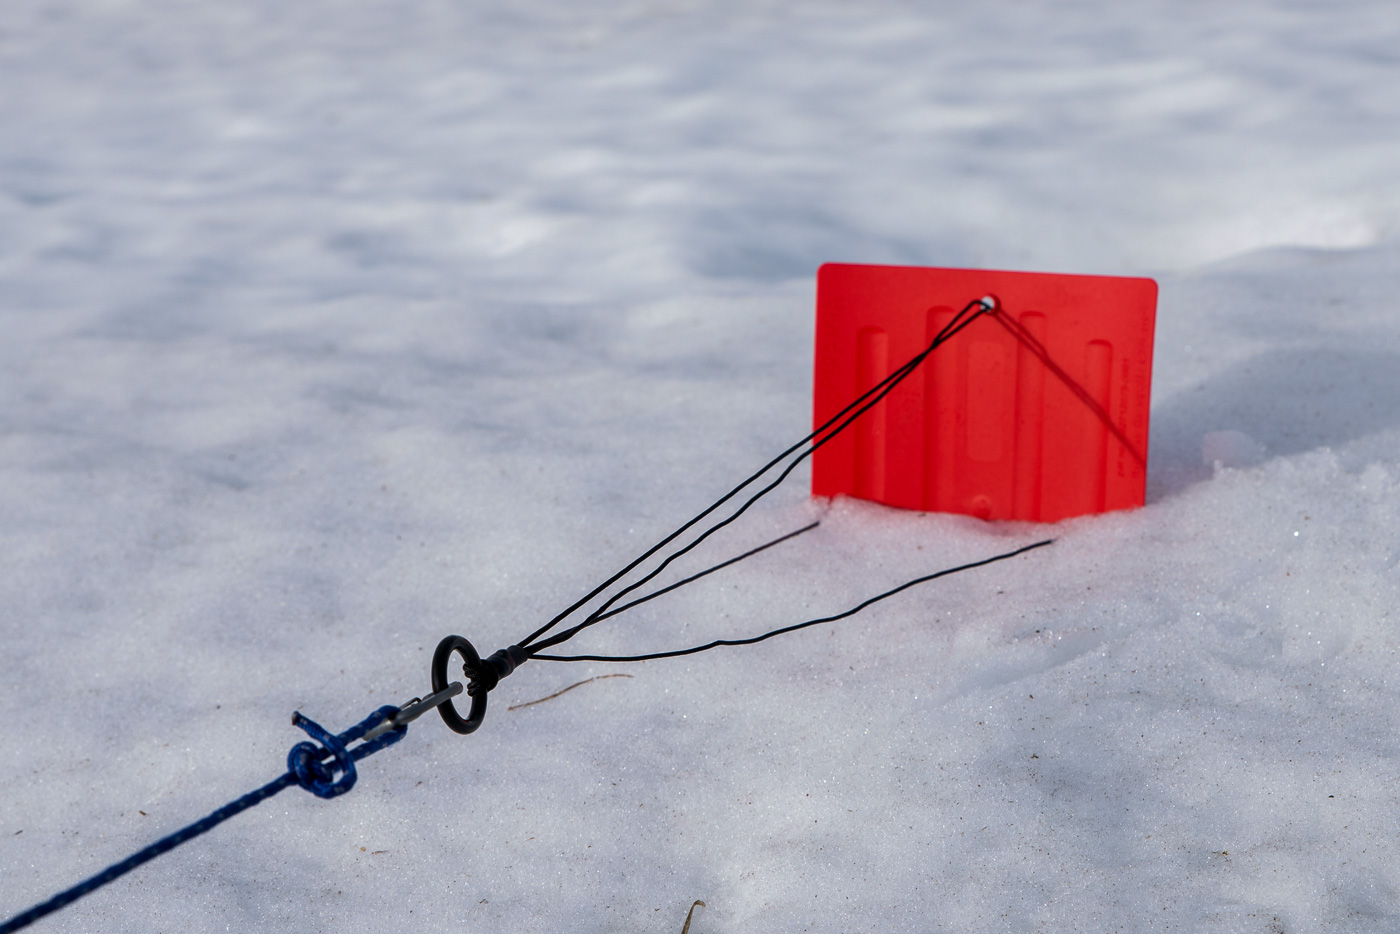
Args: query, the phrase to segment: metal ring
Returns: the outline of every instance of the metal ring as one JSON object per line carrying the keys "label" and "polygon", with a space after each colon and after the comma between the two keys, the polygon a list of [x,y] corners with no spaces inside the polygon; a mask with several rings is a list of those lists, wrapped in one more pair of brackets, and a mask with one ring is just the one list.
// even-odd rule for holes
{"label": "metal ring", "polygon": [[[434,694],[446,690],[450,684],[446,669],[453,651],[460,653],[465,663],[465,674],[470,679],[481,666],[481,659],[474,647],[466,638],[458,635],[448,635],[437,645],[431,665],[431,680]],[[460,734],[471,734],[481,725],[487,710],[487,692],[483,691],[472,697],[470,712],[465,720],[458,714],[450,697],[437,708],[446,725],[452,730]]]}

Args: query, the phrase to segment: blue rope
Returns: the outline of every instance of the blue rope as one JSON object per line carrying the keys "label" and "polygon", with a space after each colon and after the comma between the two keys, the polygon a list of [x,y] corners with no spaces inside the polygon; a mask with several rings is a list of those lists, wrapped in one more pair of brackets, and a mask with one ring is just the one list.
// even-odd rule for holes
{"label": "blue rope", "polygon": [[383,706],[360,723],[338,735],[333,735],[318,724],[298,713],[293,714],[293,723],[308,733],[315,742],[302,742],[295,745],[288,753],[288,771],[271,782],[225,805],[197,821],[157,841],[97,874],[0,924],[0,934],[11,934],[126,874],[141,865],[210,830],[219,824],[294,785],[299,785],[319,797],[331,798],[351,790],[357,778],[355,762],[399,741],[407,732],[407,724],[398,726],[350,750],[346,745],[358,739],[400,711],[396,706]]}

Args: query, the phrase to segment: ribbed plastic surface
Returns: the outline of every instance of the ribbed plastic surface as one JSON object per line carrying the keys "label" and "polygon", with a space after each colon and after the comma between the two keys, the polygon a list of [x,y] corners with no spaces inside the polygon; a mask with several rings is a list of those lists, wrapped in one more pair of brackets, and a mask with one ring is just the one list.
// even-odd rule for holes
{"label": "ribbed plastic surface", "polygon": [[998,314],[980,318],[933,353],[916,372],[813,457],[812,492],[819,497],[846,494],[902,508],[1047,522],[1072,516],[1140,506],[1144,502],[1152,356],[1157,287],[1152,279],[935,268],[826,264],[818,272],[814,416],[817,426],[924,348],[961,307],[987,294],[997,298]]}

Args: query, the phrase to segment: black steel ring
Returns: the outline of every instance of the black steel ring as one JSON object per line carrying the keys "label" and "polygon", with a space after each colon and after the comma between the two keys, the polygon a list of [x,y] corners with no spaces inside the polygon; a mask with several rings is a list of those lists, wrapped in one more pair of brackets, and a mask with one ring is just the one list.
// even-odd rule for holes
{"label": "black steel ring", "polygon": [[[460,652],[465,663],[465,675],[469,680],[481,666],[481,659],[472,644],[464,637],[457,635],[449,635],[440,642],[435,651],[431,668],[431,680],[434,693],[444,690],[451,684],[447,674],[448,663],[453,652]],[[473,697],[469,714],[465,720],[458,714],[450,698],[437,707],[447,727],[460,734],[471,734],[481,725],[487,710],[487,692],[483,691]]]}

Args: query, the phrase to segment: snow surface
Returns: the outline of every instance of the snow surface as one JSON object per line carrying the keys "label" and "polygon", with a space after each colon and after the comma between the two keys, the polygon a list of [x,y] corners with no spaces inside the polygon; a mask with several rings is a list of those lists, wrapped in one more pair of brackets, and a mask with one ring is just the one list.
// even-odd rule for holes
{"label": "snow surface", "polygon": [[[839,624],[749,648],[629,667],[530,662],[497,689],[483,730],[461,738],[429,718],[363,766],[354,792],[329,802],[292,789],[35,926],[44,931],[677,931],[693,899],[707,902],[691,932],[1393,931],[1400,927],[1400,525],[1400,19],[1392,2],[818,2],[147,2],[6,0],[0,13],[0,521],[0,918],[17,912],[278,774],[293,742],[292,709],[341,730],[379,706],[427,691],[427,660],[440,636],[459,631],[487,652],[521,637],[806,430],[815,267],[824,260],[1152,274],[1161,284],[1148,507],[1043,529],[808,500],[805,471],[690,567],[825,516],[820,530],[605,625],[570,645],[597,652],[664,649],[832,613],[908,578],[1054,534],[1054,547],[914,590]],[[591,675],[614,673],[544,704],[506,711]]]}

